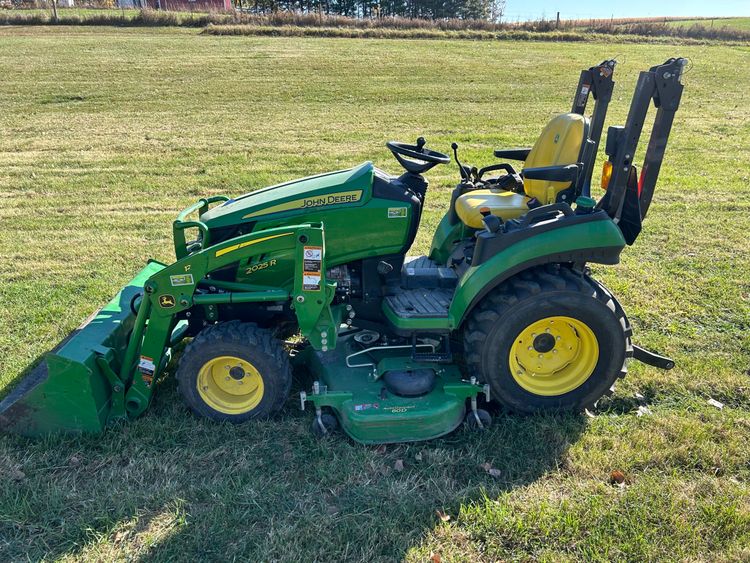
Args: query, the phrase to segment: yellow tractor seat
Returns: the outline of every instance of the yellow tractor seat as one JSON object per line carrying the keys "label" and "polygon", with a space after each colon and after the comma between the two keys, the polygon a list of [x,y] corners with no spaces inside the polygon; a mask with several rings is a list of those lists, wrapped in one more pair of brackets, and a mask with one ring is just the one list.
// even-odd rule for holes
{"label": "yellow tractor seat", "polygon": [[[483,228],[481,209],[486,206],[491,212],[505,220],[516,218],[529,210],[527,205],[530,198],[535,198],[543,205],[555,202],[558,194],[571,186],[571,182],[556,182],[545,180],[536,180],[524,179],[524,195],[506,191],[494,191],[487,189],[470,191],[457,198],[455,205],[456,213],[463,223],[472,228]],[[578,162],[584,140],[587,136],[588,120],[583,116],[576,113],[567,113],[556,116],[547,124],[528,155],[524,164],[524,168],[533,168],[574,164]]]}
{"label": "yellow tractor seat", "polygon": [[482,215],[480,211],[483,208],[489,208],[491,214],[499,216],[504,220],[514,219],[529,211],[527,204],[530,198],[523,195],[508,191],[494,191],[487,189],[470,191],[459,197],[455,203],[455,209],[458,216],[463,223],[469,227],[477,229],[483,228]]}

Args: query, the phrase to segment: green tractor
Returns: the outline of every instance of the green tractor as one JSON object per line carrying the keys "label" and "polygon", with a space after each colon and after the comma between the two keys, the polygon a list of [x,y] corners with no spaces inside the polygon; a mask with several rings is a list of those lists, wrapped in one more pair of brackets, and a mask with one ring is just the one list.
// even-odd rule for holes
{"label": "green tractor", "polygon": [[[613,86],[614,60],[582,71],[571,111],[551,119],[532,148],[494,151],[499,159],[522,162],[520,173],[507,161],[480,169],[459,163],[457,145],[452,148],[462,178],[435,233],[428,256],[407,256],[419,226],[428,187],[423,173],[451,158],[428,148],[421,137],[415,145],[393,142],[386,144],[405,171],[396,178],[369,164],[273,186],[238,197],[205,197],[179,214],[173,226],[176,261],[169,266],[152,260],[104,307],[95,313],[30,372],[0,405],[0,427],[29,437],[57,431],[100,432],[112,423],[140,416],[148,407],[175,345],[190,336],[176,370],[179,393],[196,416],[235,423],[265,418],[279,411],[290,396],[293,362],[311,374],[311,387],[300,395],[301,408],[311,406],[313,432],[322,436],[341,426],[353,439],[366,444],[428,440],[451,432],[464,422],[473,429],[487,428],[492,418],[481,406],[493,399],[514,413],[582,409],[594,405],[625,374],[630,357],[668,370],[674,362],[631,344],[632,329],[618,300],[589,273],[588,263],[616,264],[623,248],[636,240],[650,203],[681,92],[685,59],[671,59],[640,74],[625,126],[608,128],[603,179],[606,195],[596,203],[590,192],[593,169]],[[658,108],[639,177],[632,162],[651,101]],[[290,354],[283,339],[300,333],[305,344]],[[590,95],[596,100],[590,119],[584,115]]]}

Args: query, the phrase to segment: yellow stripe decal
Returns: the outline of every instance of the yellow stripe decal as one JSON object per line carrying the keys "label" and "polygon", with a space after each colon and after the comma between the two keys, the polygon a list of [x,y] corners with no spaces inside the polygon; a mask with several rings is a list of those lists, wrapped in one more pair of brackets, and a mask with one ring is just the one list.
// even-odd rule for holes
{"label": "yellow stripe decal", "polygon": [[272,235],[249,241],[233,245],[216,251],[215,257],[219,257],[226,254],[242,248],[256,244],[264,241],[294,234],[290,232],[280,234]]}
{"label": "yellow stripe decal", "polygon": [[268,207],[248,214],[241,218],[244,219],[285,211],[310,208],[314,208],[332,205],[344,204],[357,202],[361,199],[363,190],[354,190],[320,195],[287,202]]}

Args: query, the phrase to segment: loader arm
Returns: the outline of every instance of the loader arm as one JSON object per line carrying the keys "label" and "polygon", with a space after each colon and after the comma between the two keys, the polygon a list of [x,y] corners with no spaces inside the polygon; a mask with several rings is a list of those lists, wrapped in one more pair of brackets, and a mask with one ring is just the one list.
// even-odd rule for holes
{"label": "loader arm", "polygon": [[[184,255],[169,266],[152,261],[102,309],[94,314],[65,341],[47,355],[0,405],[0,428],[29,436],[59,431],[99,432],[116,420],[136,417],[146,410],[152,398],[156,382],[169,361],[171,350],[185,335],[185,315],[199,306],[205,309],[207,319],[215,319],[220,305],[236,303],[269,302],[292,303],[301,331],[318,350],[336,346],[336,329],[345,311],[331,307],[336,284],[326,283],[324,229],[322,224],[300,224],[249,233],[203,249],[205,240],[185,245]],[[215,291],[206,291],[203,287],[214,271],[250,256],[292,250],[296,255],[294,276],[276,288],[230,283]],[[311,260],[303,257],[310,249],[316,250]]]}
{"label": "loader arm", "polygon": [[[173,337],[179,315],[196,307],[206,307],[208,319],[216,319],[218,306],[226,304],[261,302],[286,302],[291,299],[302,334],[319,350],[335,346],[336,328],[341,320],[342,311],[330,310],[336,284],[326,284],[324,230],[322,224],[304,224],[275,228],[239,236],[209,247],[194,251],[152,276],[144,285],[145,296],[139,308],[133,331],[122,365],[120,379],[130,383],[124,402],[129,416],[137,416],[147,408],[153,392],[152,382],[158,378],[166,363],[169,348],[177,342]],[[212,293],[200,292],[199,285],[210,278],[211,273],[226,266],[253,255],[267,255],[290,250],[294,251],[296,256],[294,278],[278,288],[269,288],[238,284],[231,284],[232,289]]]}

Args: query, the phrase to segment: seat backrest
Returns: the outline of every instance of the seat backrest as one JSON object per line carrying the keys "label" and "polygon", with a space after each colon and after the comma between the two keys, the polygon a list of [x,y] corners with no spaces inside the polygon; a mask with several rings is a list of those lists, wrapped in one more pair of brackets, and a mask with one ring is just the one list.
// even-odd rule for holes
{"label": "seat backrest", "polygon": [[[534,145],[525,162],[524,167],[529,168],[566,165],[577,163],[580,156],[582,146],[587,133],[588,121],[585,117],[576,113],[566,113],[554,117],[545,127]],[[524,190],[527,196],[535,198],[543,204],[554,203],[558,193],[570,187],[571,182],[555,182],[543,180],[534,180],[524,179]]]}

